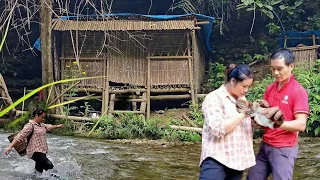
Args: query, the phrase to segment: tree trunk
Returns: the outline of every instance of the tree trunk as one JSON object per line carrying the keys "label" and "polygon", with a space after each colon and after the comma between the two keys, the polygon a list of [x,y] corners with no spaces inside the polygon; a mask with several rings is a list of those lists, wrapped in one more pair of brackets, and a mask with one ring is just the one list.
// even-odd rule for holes
{"label": "tree trunk", "polygon": [[[42,83],[45,84],[52,82],[53,82],[53,73],[52,54],[51,50],[52,44],[51,35],[52,15],[52,1],[50,0],[41,0],[40,3],[40,31],[41,49],[42,69]],[[42,91],[43,98],[46,99],[48,95],[48,89],[46,89]]]}

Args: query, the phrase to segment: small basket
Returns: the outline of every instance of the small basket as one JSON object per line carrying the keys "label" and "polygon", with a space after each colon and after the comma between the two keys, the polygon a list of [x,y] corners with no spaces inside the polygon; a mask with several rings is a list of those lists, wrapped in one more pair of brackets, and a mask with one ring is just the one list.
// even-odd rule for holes
{"label": "small basket", "polygon": [[[25,140],[21,142],[17,142],[15,146],[14,147],[15,151],[16,150],[20,156],[22,156],[26,155],[26,149],[28,144],[27,139],[26,137]],[[13,134],[9,136],[8,137],[8,141],[9,139],[10,143],[14,140],[15,136],[20,132],[17,132]]]}

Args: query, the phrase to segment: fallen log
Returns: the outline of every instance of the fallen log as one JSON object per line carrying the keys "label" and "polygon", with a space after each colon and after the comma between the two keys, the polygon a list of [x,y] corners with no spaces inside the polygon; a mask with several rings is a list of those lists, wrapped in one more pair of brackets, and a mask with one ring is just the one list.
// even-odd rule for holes
{"label": "fallen log", "polygon": [[185,130],[198,132],[202,134],[202,128],[191,127],[181,126],[171,125],[170,127],[173,129],[181,130]]}
{"label": "fallen log", "polygon": [[197,127],[196,123],[195,125],[194,123],[185,113],[181,114],[183,115],[183,117],[187,123],[193,127]]}

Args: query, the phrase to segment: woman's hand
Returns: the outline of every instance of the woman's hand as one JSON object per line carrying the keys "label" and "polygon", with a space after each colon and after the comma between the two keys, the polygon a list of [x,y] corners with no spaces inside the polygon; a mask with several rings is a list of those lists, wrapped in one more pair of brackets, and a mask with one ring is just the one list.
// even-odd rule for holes
{"label": "woman's hand", "polygon": [[5,149],[5,152],[4,150],[5,155],[7,155],[11,152],[12,148],[13,147],[9,146]]}
{"label": "woman's hand", "polygon": [[60,124],[56,126],[59,128],[63,128],[64,126],[64,124]]}
{"label": "woman's hand", "polygon": [[240,113],[242,113],[246,115],[248,115],[249,107],[250,107],[250,103],[247,101],[243,99],[238,99],[236,102],[237,111]]}

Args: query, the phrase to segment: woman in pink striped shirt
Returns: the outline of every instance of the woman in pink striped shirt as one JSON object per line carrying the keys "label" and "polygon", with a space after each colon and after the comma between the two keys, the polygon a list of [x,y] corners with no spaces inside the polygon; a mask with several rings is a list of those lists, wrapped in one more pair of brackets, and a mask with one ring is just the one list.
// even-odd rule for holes
{"label": "woman in pink striped shirt", "polygon": [[5,149],[5,154],[8,154],[10,152],[17,142],[19,142],[24,141],[31,133],[31,137],[26,149],[27,155],[29,158],[34,160],[35,162],[35,170],[36,175],[41,175],[44,169],[45,170],[52,169],[53,165],[51,161],[45,156],[48,152],[48,147],[46,137],[46,132],[50,130],[53,130],[58,128],[62,128],[65,126],[62,124],[56,125],[44,124],[44,119],[46,115],[46,112],[41,108],[36,108],[33,112],[34,119],[29,121],[24,127],[21,131],[14,139],[10,145]]}
{"label": "woman in pink striped shirt", "polygon": [[244,99],[249,87],[250,87],[253,82],[253,71],[246,65],[231,65],[226,72],[226,83],[219,88],[208,94],[205,99],[202,106],[203,113],[205,117],[202,134],[202,149],[200,163],[201,171],[199,180],[241,180],[242,176],[244,170],[255,165],[255,158],[253,148],[253,139],[251,122],[251,118],[247,115],[248,109],[237,109],[236,102],[239,99]]}

